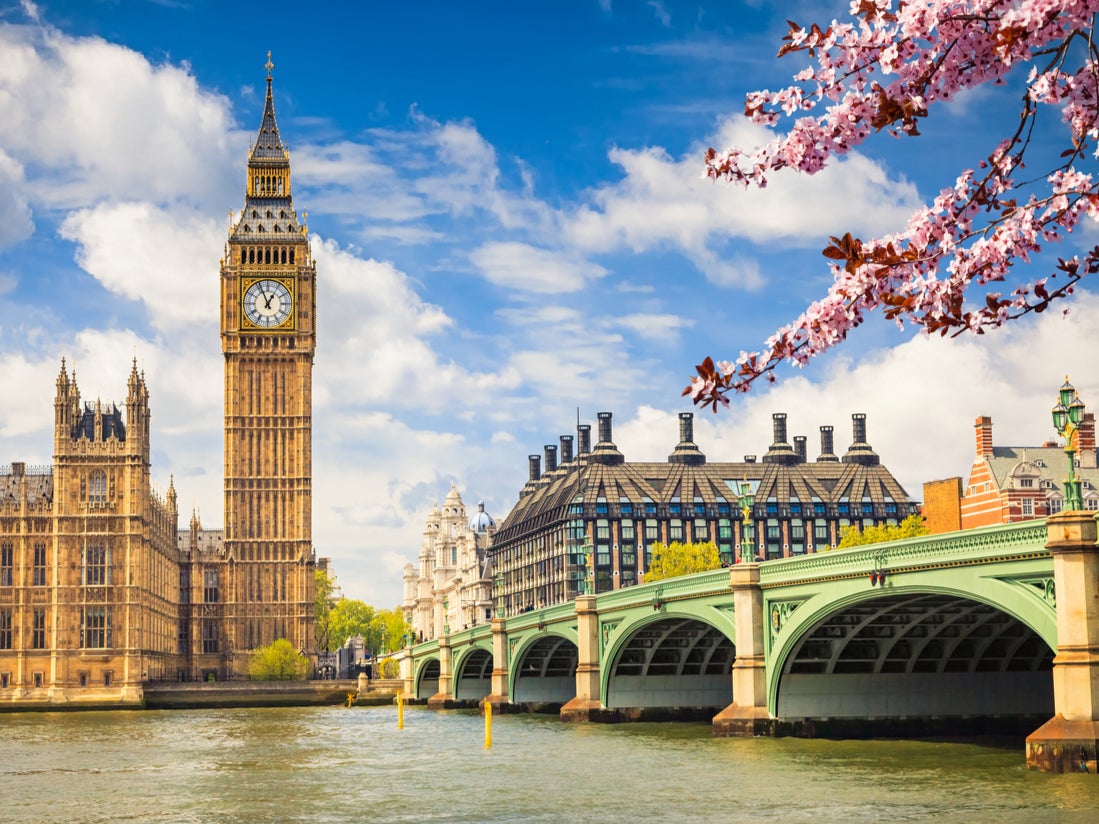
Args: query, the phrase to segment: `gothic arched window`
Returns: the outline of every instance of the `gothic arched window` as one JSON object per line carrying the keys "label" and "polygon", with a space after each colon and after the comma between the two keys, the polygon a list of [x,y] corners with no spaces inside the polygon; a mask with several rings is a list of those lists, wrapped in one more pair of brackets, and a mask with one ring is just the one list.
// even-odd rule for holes
{"label": "gothic arched window", "polygon": [[105,504],[107,500],[107,482],[105,470],[100,469],[92,471],[89,477],[88,488],[88,502],[92,504]]}

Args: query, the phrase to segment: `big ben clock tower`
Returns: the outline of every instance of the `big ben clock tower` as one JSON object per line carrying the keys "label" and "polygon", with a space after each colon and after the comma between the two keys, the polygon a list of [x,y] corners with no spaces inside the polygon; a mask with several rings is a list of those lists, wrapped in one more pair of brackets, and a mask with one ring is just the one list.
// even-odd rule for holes
{"label": "big ben clock tower", "polygon": [[286,637],[298,650],[313,651],[314,564],[311,531],[311,391],[316,332],[314,323],[316,272],[305,227],[293,207],[289,155],[280,139],[272,98],[272,65],[268,52],[266,101],[261,125],[248,159],[245,205],[229,232],[225,258],[221,262],[221,337],[225,363],[224,489],[226,580],[220,588],[225,620],[224,642],[230,670],[243,671],[248,651]]}

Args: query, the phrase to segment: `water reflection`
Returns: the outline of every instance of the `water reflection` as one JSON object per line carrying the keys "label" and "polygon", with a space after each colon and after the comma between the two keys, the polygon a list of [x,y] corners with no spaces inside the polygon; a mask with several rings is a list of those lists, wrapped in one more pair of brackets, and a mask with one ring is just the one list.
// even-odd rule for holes
{"label": "water reflection", "polygon": [[1051,776],[1025,770],[1021,742],[832,741],[789,739],[713,739],[707,724],[566,725],[545,716],[496,716],[493,748],[485,750],[483,720],[476,713],[406,709],[405,730],[397,730],[393,707],[28,714],[3,715],[0,737],[0,820],[16,822],[133,821],[193,822],[500,821],[847,821],[1094,821],[1099,813],[1099,777]]}

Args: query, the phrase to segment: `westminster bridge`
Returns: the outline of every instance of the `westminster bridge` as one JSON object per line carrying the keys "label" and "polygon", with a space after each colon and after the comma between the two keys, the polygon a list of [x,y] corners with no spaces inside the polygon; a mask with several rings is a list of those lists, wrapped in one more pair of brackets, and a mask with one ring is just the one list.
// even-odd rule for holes
{"label": "westminster bridge", "polygon": [[434,707],[473,706],[487,699],[497,711],[557,711],[564,720],[610,721],[710,717],[716,735],[806,735],[839,736],[965,734],[1033,731],[1027,740],[1027,764],[1054,771],[1095,770],[1099,720],[1099,552],[1094,515],[1071,511],[1047,519],[749,564],[602,593],[474,626],[407,649],[402,662],[405,695]]}

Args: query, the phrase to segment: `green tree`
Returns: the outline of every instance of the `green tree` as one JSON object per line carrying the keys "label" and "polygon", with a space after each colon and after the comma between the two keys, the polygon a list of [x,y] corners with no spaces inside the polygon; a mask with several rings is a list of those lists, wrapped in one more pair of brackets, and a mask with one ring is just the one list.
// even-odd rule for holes
{"label": "green tree", "polygon": [[651,561],[643,579],[646,583],[719,568],[721,564],[717,546],[713,542],[697,543],[686,543],[674,542],[668,546],[658,542],[651,545]]}
{"label": "green tree", "polygon": [[378,648],[383,652],[390,652],[403,647],[406,642],[405,637],[411,634],[411,627],[406,623],[403,610],[399,607],[388,610],[378,610],[377,617],[381,623],[382,635],[382,645]]}
{"label": "green tree", "polygon": [[381,629],[380,622],[375,621],[376,615],[374,607],[356,599],[341,598],[330,611],[329,620],[329,633],[331,647],[336,648],[343,646],[348,638],[358,635],[363,637],[367,649],[376,649],[381,639]]}
{"label": "green tree", "polygon": [[855,525],[843,527],[840,534],[840,540],[836,548],[841,549],[896,540],[928,534],[929,530],[926,526],[921,515],[914,514],[907,517],[897,525],[877,525],[865,527],[861,530]]}
{"label": "green tree", "polygon": [[304,679],[308,670],[308,659],[299,653],[288,640],[281,638],[268,645],[254,651],[249,666],[249,675],[252,680],[262,681],[283,680],[297,680]]}
{"label": "green tree", "polygon": [[315,636],[316,648],[320,651],[332,651],[332,642],[330,630],[331,618],[331,613],[335,603],[333,598],[334,582],[323,569],[316,569],[315,574],[315,602],[314,606],[315,622]]}

